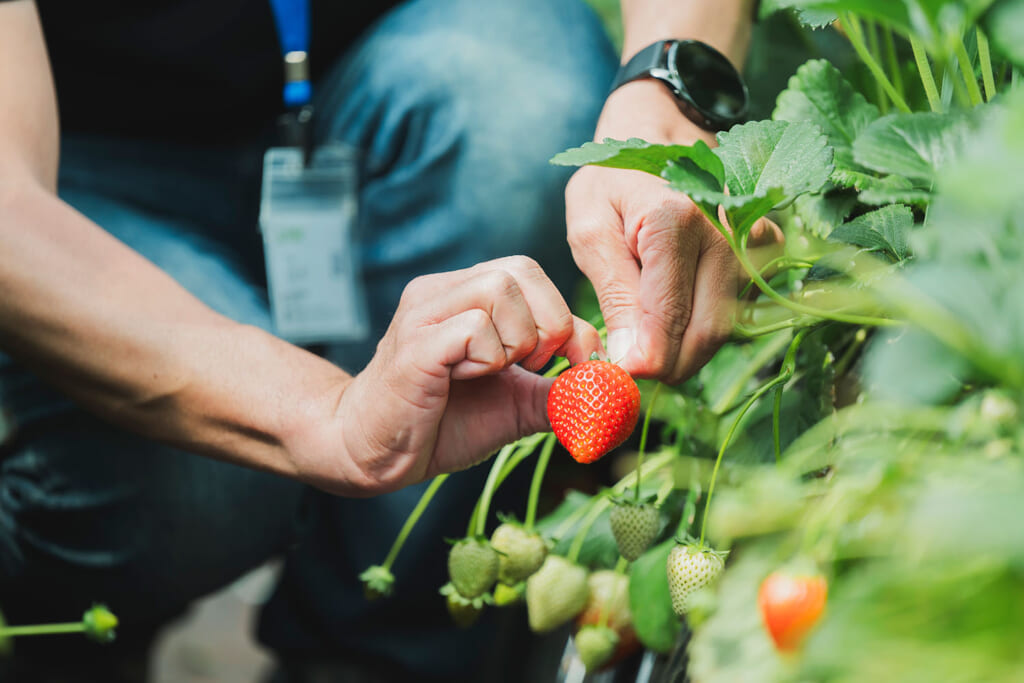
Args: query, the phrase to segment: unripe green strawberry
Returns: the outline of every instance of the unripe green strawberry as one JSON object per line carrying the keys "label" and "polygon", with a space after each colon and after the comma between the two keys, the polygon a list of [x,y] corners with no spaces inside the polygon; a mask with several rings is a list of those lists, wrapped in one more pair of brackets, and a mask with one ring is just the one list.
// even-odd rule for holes
{"label": "unripe green strawberry", "polygon": [[660,529],[660,516],[658,510],[654,505],[647,503],[638,504],[631,502],[617,502],[610,513],[610,525],[620,553],[625,558],[631,562],[635,560],[643,554],[655,539]]}
{"label": "unripe green strawberry", "polygon": [[682,616],[690,609],[690,598],[695,591],[713,582],[724,568],[723,554],[709,549],[700,549],[696,546],[687,544],[678,544],[669,553],[666,567],[672,606],[677,615]]}
{"label": "unripe green strawberry", "polygon": [[506,521],[497,527],[491,537],[491,546],[499,552],[499,581],[505,585],[512,586],[524,581],[541,567],[547,555],[547,545],[539,534],[526,531],[521,525]]}
{"label": "unripe green strawberry", "polygon": [[455,543],[449,552],[448,563],[449,574],[452,584],[464,598],[475,598],[489,591],[497,580],[499,567],[499,555],[485,539],[465,538]]}
{"label": "unripe green strawberry", "polygon": [[575,647],[580,658],[588,672],[596,671],[609,661],[615,652],[619,639],[615,631],[607,626],[589,625],[581,628],[574,638]]}
{"label": "unripe green strawberry", "polygon": [[607,361],[591,360],[577,365],[562,373],[555,381],[548,393],[547,410],[552,429],[560,442],[579,463],[592,463],[625,441],[634,429],[639,415],[640,399],[639,389],[630,375],[620,367]]}
{"label": "unripe green strawberry", "polygon": [[527,580],[527,591],[526,596],[530,626],[533,631],[540,633],[546,632],[558,627],[576,616],[586,605],[589,594],[587,579],[587,570],[561,556],[549,555],[540,569]]}

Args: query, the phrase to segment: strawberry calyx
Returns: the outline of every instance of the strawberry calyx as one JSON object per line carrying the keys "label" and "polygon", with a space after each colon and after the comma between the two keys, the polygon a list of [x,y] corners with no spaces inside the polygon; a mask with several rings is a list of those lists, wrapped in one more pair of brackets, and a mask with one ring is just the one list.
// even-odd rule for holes
{"label": "strawberry calyx", "polygon": [[488,605],[493,605],[494,601],[490,594],[485,594],[471,598],[464,597],[453,584],[449,582],[442,587],[439,591],[441,595],[445,596],[447,609],[454,623],[461,628],[467,628],[473,625]]}
{"label": "strawberry calyx", "polygon": [[363,584],[365,597],[369,600],[374,600],[389,596],[393,593],[395,578],[392,572],[387,568],[381,565],[373,565],[362,572],[358,577]]}

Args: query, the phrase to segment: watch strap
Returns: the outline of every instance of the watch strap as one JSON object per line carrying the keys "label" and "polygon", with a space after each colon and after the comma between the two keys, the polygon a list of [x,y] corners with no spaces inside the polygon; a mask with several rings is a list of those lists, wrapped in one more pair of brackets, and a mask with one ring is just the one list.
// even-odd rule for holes
{"label": "watch strap", "polygon": [[611,87],[611,92],[624,84],[632,81],[651,77],[650,71],[654,69],[667,69],[667,50],[672,41],[664,40],[654,43],[642,49],[623,65],[619,68]]}

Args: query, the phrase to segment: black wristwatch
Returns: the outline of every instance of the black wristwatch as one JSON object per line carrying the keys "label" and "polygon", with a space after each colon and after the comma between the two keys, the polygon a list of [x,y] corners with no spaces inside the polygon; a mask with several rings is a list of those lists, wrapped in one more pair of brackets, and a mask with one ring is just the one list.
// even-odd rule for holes
{"label": "black wristwatch", "polygon": [[725,56],[707,44],[693,40],[663,40],[644,48],[619,69],[612,86],[612,91],[630,81],[651,78],[661,81],[669,88],[685,116],[700,127],[714,131],[724,130],[744,120],[748,105],[748,90],[740,74]]}

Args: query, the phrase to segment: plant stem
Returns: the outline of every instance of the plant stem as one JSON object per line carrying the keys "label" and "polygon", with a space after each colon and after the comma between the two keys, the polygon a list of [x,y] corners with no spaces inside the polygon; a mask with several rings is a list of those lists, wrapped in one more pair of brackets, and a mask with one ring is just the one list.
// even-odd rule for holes
{"label": "plant stem", "polygon": [[[744,250],[729,235],[728,240],[737,258],[748,274],[766,296],[783,306],[798,313],[809,315],[824,319],[854,324],[882,326],[902,324],[902,321],[855,314],[846,314],[827,311],[804,305],[784,297],[771,287],[763,278],[752,263]],[[728,234],[719,222],[717,226],[724,234]]]}
{"label": "plant stem", "polygon": [[901,66],[897,56],[894,38],[892,30],[887,26],[881,27],[884,44],[885,54],[894,87],[905,97],[906,93],[903,80]]}
{"label": "plant stem", "polygon": [[535,467],[530,489],[524,525],[527,531],[532,531],[535,523],[536,513],[541,485],[552,453],[557,439],[553,433],[547,436]]}
{"label": "plant stem", "polygon": [[495,458],[493,462],[476,510],[470,520],[470,524],[467,532],[467,536],[475,536],[483,537],[486,532],[486,521],[488,516],[490,504],[497,486],[498,477],[504,465],[518,444],[512,443],[503,447]]}
{"label": "plant stem", "polygon": [[972,106],[977,106],[983,102],[981,92],[974,72],[974,68],[963,41],[961,37],[957,42],[954,49]]}
{"label": "plant stem", "polygon": [[435,477],[421,496],[417,504],[409,515],[391,547],[383,563],[385,569],[391,568],[407,538],[437,491],[449,476],[448,474],[442,474]]}
{"label": "plant stem", "polygon": [[577,563],[578,557],[584,542],[593,524],[609,505],[607,497],[603,497],[591,510],[583,520],[579,529],[567,554],[567,559],[573,563]]}
{"label": "plant stem", "polygon": [[[867,43],[869,51],[876,60],[876,61],[881,62],[878,38],[874,22],[867,21],[864,29],[867,37]],[[880,82],[876,80],[876,97],[880,110],[883,115],[887,114],[889,109],[889,103],[885,91]]]}
{"label": "plant stem", "polygon": [[780,417],[784,386],[781,384],[775,388],[772,417],[773,443],[775,459],[777,465],[781,460],[781,440]]}
{"label": "plant stem", "polygon": [[985,92],[985,97],[986,101],[991,101],[996,94],[996,88],[992,65],[988,40],[981,28],[979,26],[976,30],[976,35],[979,61],[981,69]]}
{"label": "plant stem", "polygon": [[654,407],[662,386],[660,382],[657,383],[646,412],[642,428],[640,441],[638,458],[636,468],[636,484],[634,501],[639,505],[642,473],[642,469],[646,448],[649,426]]}
{"label": "plant stem", "polygon": [[811,328],[806,328],[799,331],[794,337],[785,355],[779,375],[760,387],[742,407],[730,427],[719,449],[709,484],[708,494],[705,503],[700,536],[698,543],[699,548],[703,548],[706,535],[706,530],[710,507],[717,477],[722,461],[724,453],[744,416],[755,403],[764,395],[776,386],[783,385],[792,377],[795,370],[795,359],[796,353],[803,339]]}
{"label": "plant stem", "polygon": [[9,637],[43,635],[58,634],[79,633],[87,631],[84,622],[71,622],[69,623],[41,624],[37,625],[15,626],[8,626],[0,628],[0,637]]}
{"label": "plant stem", "polygon": [[878,62],[871,53],[865,43],[863,32],[858,21],[850,12],[840,16],[840,22],[856,53],[864,63],[896,107],[904,113],[911,113],[910,109],[903,97],[895,88]]}
{"label": "plant stem", "polygon": [[934,77],[928,58],[927,54],[919,38],[911,36],[909,40],[914,55],[915,61],[930,107],[933,112],[941,113],[944,109],[938,91]]}

